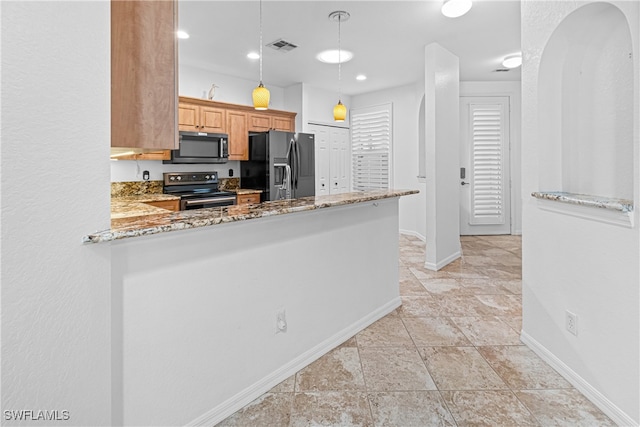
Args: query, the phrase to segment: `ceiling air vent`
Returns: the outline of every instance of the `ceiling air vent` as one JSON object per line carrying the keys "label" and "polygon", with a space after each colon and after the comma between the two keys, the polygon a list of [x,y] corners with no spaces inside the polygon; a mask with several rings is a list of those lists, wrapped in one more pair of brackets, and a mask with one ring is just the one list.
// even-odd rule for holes
{"label": "ceiling air vent", "polygon": [[298,46],[287,41],[282,39],[279,39],[266,45],[267,47],[271,47],[275,50],[285,53],[290,51],[298,47]]}
{"label": "ceiling air vent", "polygon": [[495,72],[508,72],[511,70],[507,68],[500,68],[502,69],[497,69],[493,71]]}

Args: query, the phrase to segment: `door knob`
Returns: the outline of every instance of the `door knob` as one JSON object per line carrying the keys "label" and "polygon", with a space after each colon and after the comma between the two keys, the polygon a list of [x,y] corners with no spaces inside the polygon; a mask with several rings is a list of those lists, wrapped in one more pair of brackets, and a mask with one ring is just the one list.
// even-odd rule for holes
{"label": "door knob", "polygon": [[470,184],[463,181],[461,181],[461,185],[464,186],[464,185],[468,185]]}

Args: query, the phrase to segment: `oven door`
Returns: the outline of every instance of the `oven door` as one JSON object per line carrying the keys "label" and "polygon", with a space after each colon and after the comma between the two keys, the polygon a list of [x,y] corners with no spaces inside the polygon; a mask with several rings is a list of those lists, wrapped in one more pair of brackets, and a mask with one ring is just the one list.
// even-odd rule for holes
{"label": "oven door", "polygon": [[236,204],[236,196],[224,196],[220,197],[210,197],[181,199],[181,210],[188,210],[205,208],[220,207],[228,206]]}

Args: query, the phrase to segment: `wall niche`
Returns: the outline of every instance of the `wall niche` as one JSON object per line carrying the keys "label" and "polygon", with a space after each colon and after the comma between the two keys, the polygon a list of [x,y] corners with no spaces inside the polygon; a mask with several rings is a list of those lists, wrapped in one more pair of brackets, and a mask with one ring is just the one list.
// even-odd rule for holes
{"label": "wall niche", "polygon": [[592,3],[578,9],[566,17],[550,37],[541,57],[539,79],[539,185],[540,191],[596,196],[604,200],[619,199],[631,201],[633,197],[634,155],[633,139],[634,109],[633,104],[634,82],[631,32],[624,14],[616,7],[607,3]]}

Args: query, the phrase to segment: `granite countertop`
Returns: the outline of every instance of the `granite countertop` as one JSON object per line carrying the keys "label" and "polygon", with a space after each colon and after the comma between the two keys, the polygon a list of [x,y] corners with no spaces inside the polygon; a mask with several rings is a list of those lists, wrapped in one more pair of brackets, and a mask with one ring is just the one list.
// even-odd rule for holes
{"label": "granite countertop", "polygon": [[[255,219],[271,216],[314,210],[397,197],[419,193],[417,190],[369,190],[371,191],[346,193],[336,195],[307,197],[296,199],[266,202],[259,204],[200,209],[185,211],[174,212],[158,208],[162,212],[154,211],[146,215],[120,218],[112,218],[111,229],[88,234],[82,238],[83,243],[96,243],[186,229],[209,226],[231,222]],[[158,193],[157,196],[167,196]]]}
{"label": "granite countertop", "polygon": [[252,189],[245,189],[239,188],[237,189],[231,189],[228,191],[234,192],[238,195],[258,194],[262,193],[263,192],[262,190]]}
{"label": "granite countertop", "polygon": [[111,198],[111,220],[138,217],[150,215],[165,214],[172,211],[146,204],[148,202],[174,200],[180,200],[180,197],[161,193],[152,193],[148,194],[132,195]]}
{"label": "granite countertop", "polygon": [[632,200],[612,198],[565,192],[556,191],[554,192],[533,192],[531,195],[536,198],[541,199],[579,205],[626,212],[632,212],[634,208]]}

